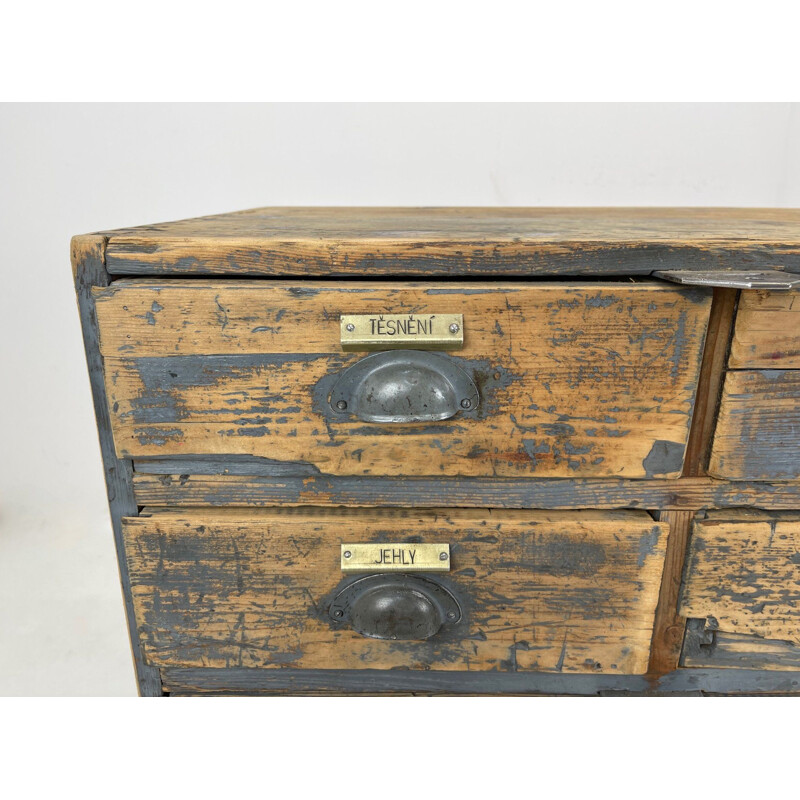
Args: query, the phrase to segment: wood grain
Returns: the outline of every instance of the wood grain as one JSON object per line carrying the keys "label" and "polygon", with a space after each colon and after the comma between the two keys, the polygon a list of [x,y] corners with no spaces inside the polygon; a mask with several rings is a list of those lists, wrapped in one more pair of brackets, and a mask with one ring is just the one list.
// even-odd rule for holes
{"label": "wood grain", "polygon": [[800,267],[800,211],[791,209],[673,208],[266,208],[108,232],[108,267],[114,274],[181,274],[342,276],[383,275],[470,275],[647,274],[657,269],[751,269],[778,265],[797,271]]}
{"label": "wood grain", "polygon": [[[124,457],[224,454],[266,457],[278,461],[303,462],[332,475],[438,475],[668,478],[680,475],[710,304],[710,292],[652,283],[436,283],[414,284],[305,282],[120,281],[96,296],[117,453]],[[474,377],[482,396],[479,411],[434,424],[380,425],[340,419],[326,401],[336,377],[363,354],[340,352],[338,315],[398,309],[411,313],[464,312],[465,347],[451,357]]]}
{"label": "wood grain", "polygon": [[680,612],[683,616],[709,620],[713,629],[734,634],[747,634],[800,644],[800,512],[775,512],[730,509],[709,512],[706,519],[695,521],[687,560]]}
{"label": "wood grain", "polygon": [[487,695],[492,696],[547,695],[570,696],[598,696],[633,693],[646,694],[653,686],[653,681],[643,675],[589,674],[519,671],[515,672],[439,670],[384,670],[370,669],[348,670],[319,669],[169,668],[161,671],[165,682],[165,689],[172,696],[280,695],[301,696],[388,696],[406,695],[415,696]]}
{"label": "wood grain", "polygon": [[678,665],[684,636],[685,620],[677,611],[687,543],[694,512],[682,510],[662,512],[659,517],[661,521],[669,524],[669,536],[667,540],[665,562],[662,583],[655,618],[649,672],[655,674],[663,674],[673,671]]}
{"label": "wood grain", "polygon": [[742,669],[679,669],[659,678],[641,676],[585,675],[532,672],[479,672],[396,670],[314,670],[202,669],[178,669],[162,670],[165,688],[173,696],[192,695],[394,695],[401,693],[416,695],[461,695],[654,696],[672,696],[800,694],[800,671],[785,671]]}
{"label": "wood grain", "polygon": [[713,477],[737,480],[800,480],[800,371],[787,370],[729,371],[725,378],[708,471]]}
{"label": "wood grain", "polygon": [[705,475],[713,438],[719,404],[738,299],[738,291],[729,289],[714,289],[713,298],[698,384],[694,409],[684,464],[683,474],[689,478]]}
{"label": "wood grain", "polygon": [[729,368],[800,369],[800,291],[785,292],[745,291],[741,296],[731,348]]}
{"label": "wood grain", "polygon": [[[155,510],[124,520],[127,557],[140,636],[148,663],[161,667],[259,667],[481,670],[639,674],[647,668],[654,611],[659,590],[667,526],[641,511],[609,512],[552,512],[479,510],[425,511],[327,510],[305,509],[187,511]],[[424,642],[368,639],[330,620],[326,611],[341,582],[339,544],[343,541],[437,541],[451,545],[452,572],[444,580],[462,603],[463,621]]]}
{"label": "wood grain", "polygon": [[[559,509],[614,509],[629,508],[675,510],[693,510],[717,507],[753,507],[790,510],[800,508],[800,483],[757,483],[728,482],[705,478],[661,480],[576,479],[416,478],[335,477],[315,475],[197,474],[192,467],[203,469],[195,462],[188,462],[183,470],[174,462],[168,461],[162,466],[149,461],[145,467],[150,472],[134,472],[133,483],[139,505],[186,507],[200,506],[259,507],[280,505],[429,507],[439,506]],[[223,462],[209,467],[224,472],[227,468]],[[242,469],[257,472],[253,465],[242,465]],[[292,465],[280,465],[288,472]]]}

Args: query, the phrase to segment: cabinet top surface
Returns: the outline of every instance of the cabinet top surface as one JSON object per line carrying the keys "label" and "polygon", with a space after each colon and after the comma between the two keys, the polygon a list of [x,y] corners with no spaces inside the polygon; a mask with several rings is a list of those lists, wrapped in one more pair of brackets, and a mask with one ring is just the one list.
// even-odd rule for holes
{"label": "cabinet top surface", "polygon": [[174,237],[269,240],[363,240],[431,242],[448,241],[511,241],[562,242],[567,241],[610,242],[721,240],[800,243],[800,209],[740,208],[637,208],[453,207],[268,207],[111,231],[106,234],[118,241],[135,239],[156,242]]}
{"label": "cabinet top surface", "polygon": [[676,208],[492,208],[273,207],[102,232],[107,239],[108,270],[114,274],[194,273],[199,274],[349,274],[366,268],[391,274],[406,272],[494,273],[522,275],[553,272],[640,274],[664,268],[731,269],[766,267],[800,271],[800,209]]}

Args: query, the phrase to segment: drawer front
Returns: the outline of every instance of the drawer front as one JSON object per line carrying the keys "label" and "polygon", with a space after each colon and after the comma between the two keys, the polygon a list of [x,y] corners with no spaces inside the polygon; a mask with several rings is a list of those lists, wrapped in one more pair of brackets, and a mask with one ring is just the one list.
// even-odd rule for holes
{"label": "drawer front", "polygon": [[684,648],[683,665],[690,667],[739,667],[753,669],[797,669],[800,664],[800,513],[732,509],[712,512],[694,524],[685,570],[680,613],[691,619]]}
{"label": "drawer front", "polygon": [[732,480],[800,480],[800,370],[742,370],[728,372],[725,377],[709,466],[709,475]]}
{"label": "drawer front", "polygon": [[[669,478],[681,473],[710,304],[709,291],[651,283],[426,283],[422,284],[244,281],[123,281],[95,292],[109,406],[117,455],[136,458],[204,456],[254,457],[297,464],[331,475],[423,475]],[[463,315],[463,347],[447,353],[424,354],[423,363],[372,374],[380,391],[352,390],[360,405],[381,394],[401,372],[408,384],[434,395],[440,382],[474,387],[474,395],[456,395],[450,418],[415,422],[393,421],[357,418],[335,406],[344,372],[365,359],[366,352],[343,352],[339,316],[354,314]],[[405,397],[401,390],[393,399],[395,413]]]}
{"label": "drawer front", "polygon": [[[639,674],[646,671],[668,527],[641,511],[608,512],[332,510],[307,509],[156,511],[122,521],[137,625],[146,662],[159,667],[289,667],[319,669],[409,669],[531,671]],[[392,544],[412,549],[416,543],[449,546],[449,570],[442,572],[343,573],[343,543]],[[426,608],[407,610],[408,593],[443,599],[444,614],[431,623]],[[395,617],[412,620],[413,639],[370,638],[391,629]],[[391,588],[410,591],[398,601]],[[370,601],[361,586],[375,592]],[[429,638],[417,638],[422,627]],[[338,619],[339,608],[349,609]]]}
{"label": "drawer front", "polygon": [[728,364],[729,371],[725,375],[718,418],[708,472],[716,477],[734,480],[800,480],[800,292],[742,291],[739,302]]}
{"label": "drawer front", "polygon": [[740,297],[730,354],[729,367],[735,369],[800,369],[800,291],[777,292],[761,291],[743,291]]}

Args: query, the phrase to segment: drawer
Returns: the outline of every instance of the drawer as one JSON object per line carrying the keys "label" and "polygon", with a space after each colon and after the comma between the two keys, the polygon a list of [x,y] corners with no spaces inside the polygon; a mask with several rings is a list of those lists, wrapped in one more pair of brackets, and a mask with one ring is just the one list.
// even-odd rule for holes
{"label": "drawer", "polygon": [[786,291],[776,292],[751,290],[741,292],[737,313],[728,366],[733,369],[800,369],[800,291]]}
{"label": "drawer", "polygon": [[688,667],[739,667],[753,669],[791,670],[800,667],[800,512],[771,512],[756,510],[731,509],[709,512],[707,517],[694,523],[684,575],[680,613],[690,619],[681,664]]}
{"label": "drawer", "polygon": [[[298,509],[254,510],[146,510],[141,517],[123,518],[123,533],[137,627],[146,663],[159,667],[488,670],[639,674],[646,672],[668,526],[654,521],[645,511],[568,512],[473,510]],[[388,561],[393,572],[375,572],[373,555],[359,573],[342,572],[343,545],[379,545],[377,560]],[[422,563],[413,553],[427,544],[450,554],[442,571],[411,572],[412,566],[439,565],[436,559]]]}
{"label": "drawer", "polygon": [[800,370],[743,370],[728,372],[725,376],[708,472],[714,477],[736,480],[796,480],[800,478]]}
{"label": "drawer", "polygon": [[[360,476],[602,477],[669,478],[681,473],[710,306],[710,291],[651,282],[380,283],[319,281],[195,280],[120,280],[94,291],[109,409],[116,453],[121,458],[225,457],[295,464],[314,473]],[[450,314],[463,316],[463,347],[446,352],[424,352],[392,338],[398,326],[385,326],[378,346],[383,355],[343,351],[341,315],[403,315],[424,321]]]}
{"label": "drawer", "polygon": [[737,480],[797,480],[800,476],[800,292],[743,291],[739,302],[727,371],[724,380],[718,420],[709,465],[709,473],[716,477]]}

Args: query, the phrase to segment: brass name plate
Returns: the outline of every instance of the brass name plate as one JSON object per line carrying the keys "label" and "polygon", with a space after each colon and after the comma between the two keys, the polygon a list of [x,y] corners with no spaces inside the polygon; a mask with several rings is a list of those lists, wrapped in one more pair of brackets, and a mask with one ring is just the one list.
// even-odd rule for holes
{"label": "brass name plate", "polygon": [[341,545],[341,568],[343,572],[410,572],[425,571],[445,572],[450,570],[450,544],[409,544],[387,543],[352,543]]}
{"label": "brass name plate", "polygon": [[443,350],[458,349],[463,347],[463,314],[360,314],[358,315],[342,315],[340,320],[341,334],[341,347],[346,351],[399,349],[403,348]]}

